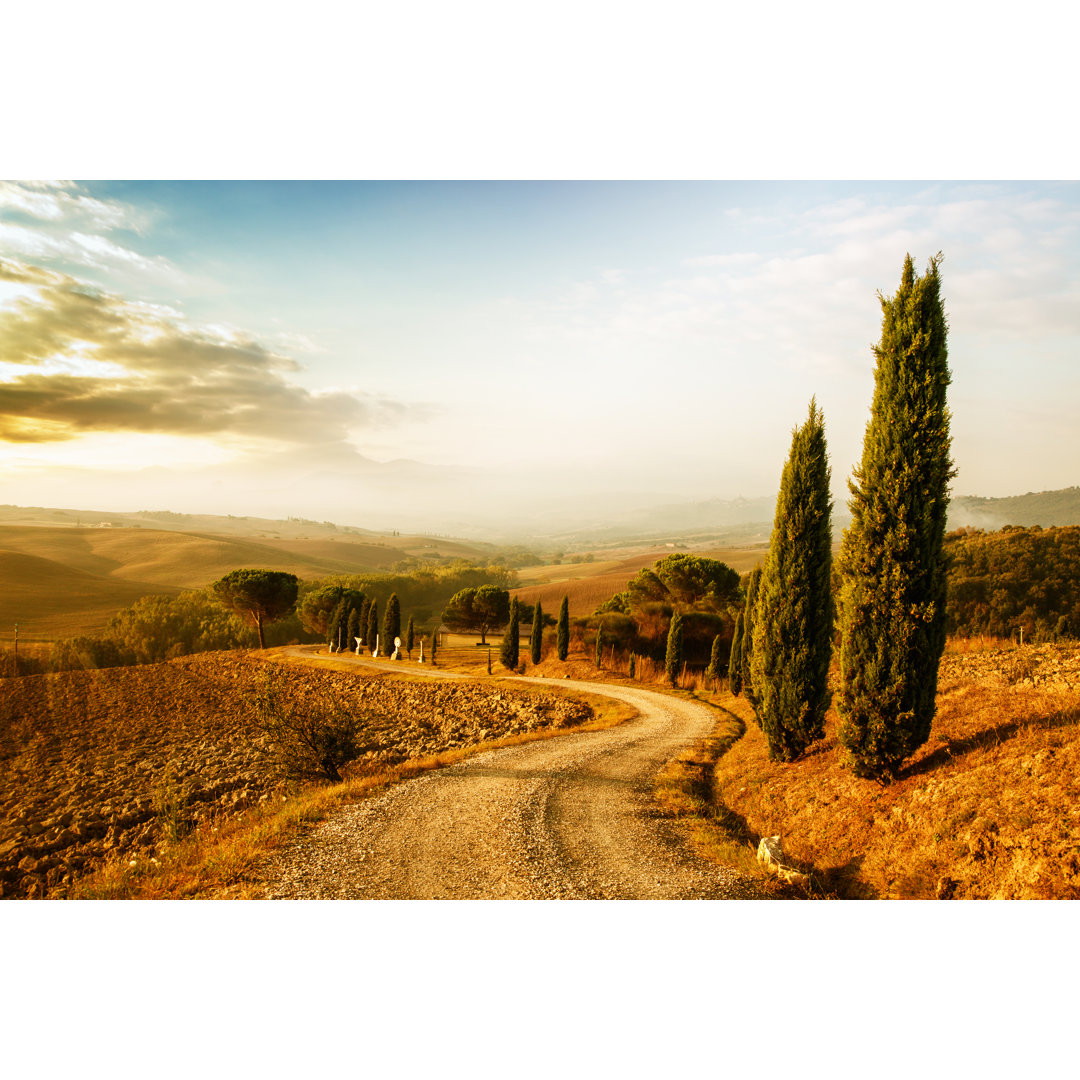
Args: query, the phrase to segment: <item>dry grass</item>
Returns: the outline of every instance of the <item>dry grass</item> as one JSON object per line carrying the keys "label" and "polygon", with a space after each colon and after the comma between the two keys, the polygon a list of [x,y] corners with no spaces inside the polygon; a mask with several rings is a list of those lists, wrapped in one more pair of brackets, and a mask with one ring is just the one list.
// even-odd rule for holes
{"label": "dry grass", "polygon": [[[481,752],[567,734],[566,729],[543,729],[410,760],[394,766],[364,765],[340,784],[307,785],[274,804],[257,806],[239,817],[206,823],[158,857],[141,856],[109,861],[97,871],[75,883],[70,892],[71,899],[240,899],[258,896],[258,867],[270,852],[291,841],[341,807],[377,795],[387,787],[434,769],[451,766]],[[638,714],[627,704],[576,692],[570,696],[591,706],[593,719],[574,727],[573,731],[601,730],[626,722]]]}
{"label": "dry grass", "polygon": [[[785,852],[815,869],[815,880],[827,895],[854,898],[1080,898],[1080,748],[1080,691],[1057,684],[1031,685],[984,673],[976,678],[965,672],[965,652],[944,661],[931,740],[908,761],[898,781],[887,787],[856,778],[838,765],[835,712],[828,715],[826,736],[800,760],[788,765],[768,761],[766,738],[754,724],[717,764],[714,781],[715,800],[744,822],[754,836],[781,834]],[[726,708],[748,710],[744,701],[728,697]]]}

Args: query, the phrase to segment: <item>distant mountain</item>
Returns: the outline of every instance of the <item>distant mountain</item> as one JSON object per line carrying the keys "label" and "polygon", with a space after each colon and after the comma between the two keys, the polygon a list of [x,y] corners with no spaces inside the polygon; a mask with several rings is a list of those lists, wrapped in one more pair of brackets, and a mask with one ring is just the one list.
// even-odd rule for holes
{"label": "distant mountain", "polygon": [[994,531],[1006,525],[1051,527],[1056,526],[1080,525],[1080,487],[1073,486],[1063,489],[997,498],[970,496],[953,497],[949,506],[948,527],[954,529],[967,526]]}

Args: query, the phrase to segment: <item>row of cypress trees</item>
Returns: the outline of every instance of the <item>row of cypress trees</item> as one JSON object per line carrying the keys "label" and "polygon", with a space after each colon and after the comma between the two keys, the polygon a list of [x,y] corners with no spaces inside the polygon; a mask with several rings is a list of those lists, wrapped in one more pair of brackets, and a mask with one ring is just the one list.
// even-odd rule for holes
{"label": "row of cypress trees", "polygon": [[[401,637],[401,618],[400,603],[396,593],[389,597],[380,630],[377,601],[360,593],[358,598],[342,598],[334,610],[328,624],[328,642],[339,651],[351,650],[356,639],[361,638],[367,643],[373,646],[377,636],[381,635],[382,651],[387,654],[393,652],[393,639]],[[410,655],[415,645],[415,629],[413,619],[410,615],[405,635],[402,641],[404,648]]]}
{"label": "row of cypress trees", "polygon": [[[518,665],[520,654],[520,623],[518,599],[514,596],[511,600],[509,621],[500,645],[500,661],[508,668],[515,669]],[[568,596],[564,595],[561,605],[556,628],[556,654],[562,662],[567,659],[569,647],[569,621]],[[533,665],[540,664],[541,656],[544,615],[541,602],[538,598],[535,605],[530,642],[530,658]]]}
{"label": "row of cypress trees", "polygon": [[746,694],[767,737],[772,760],[792,761],[823,735],[835,619],[839,615],[840,658],[839,737],[845,762],[858,775],[887,782],[895,778],[903,761],[928,739],[934,711],[938,668],[945,642],[946,565],[943,546],[952,465],[946,391],[950,378],[947,363],[947,325],[940,289],[940,253],[920,278],[908,254],[896,295],[880,299],[883,312],[881,342],[875,348],[875,386],[861,462],[849,483],[852,523],[844,533],[838,564],[840,587],[835,611],[832,587],[830,474],[822,413],[812,400],[807,421],[793,433],[790,455],[783,470],[768,558],[749,578],[745,608],[737,621],[729,664],[730,689]]}

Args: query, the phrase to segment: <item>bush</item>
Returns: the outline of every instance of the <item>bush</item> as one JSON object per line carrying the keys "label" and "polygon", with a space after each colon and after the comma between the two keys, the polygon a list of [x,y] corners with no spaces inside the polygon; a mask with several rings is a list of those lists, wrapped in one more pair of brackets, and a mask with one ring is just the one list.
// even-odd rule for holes
{"label": "bush", "polygon": [[326,697],[313,703],[290,701],[284,690],[285,682],[279,674],[268,674],[263,689],[253,700],[257,726],[266,737],[284,775],[295,780],[325,779],[334,782],[341,782],[340,768],[360,755],[361,749],[359,741],[360,723],[334,699]]}

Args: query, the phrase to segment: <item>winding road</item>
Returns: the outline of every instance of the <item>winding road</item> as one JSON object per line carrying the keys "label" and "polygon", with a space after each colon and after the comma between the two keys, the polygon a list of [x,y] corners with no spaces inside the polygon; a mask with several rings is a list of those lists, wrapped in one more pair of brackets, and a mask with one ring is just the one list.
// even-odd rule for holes
{"label": "winding road", "polygon": [[707,707],[660,693],[608,683],[529,678],[520,681],[605,695],[632,704],[641,715],[614,729],[577,733],[478,754],[461,763],[393,786],[379,796],[344,808],[269,858],[258,877],[265,898],[318,899],[756,899],[762,896],[753,880],[703,859],[692,850],[679,823],[659,816],[651,796],[656,772],[680,750],[711,732],[716,718]]}

